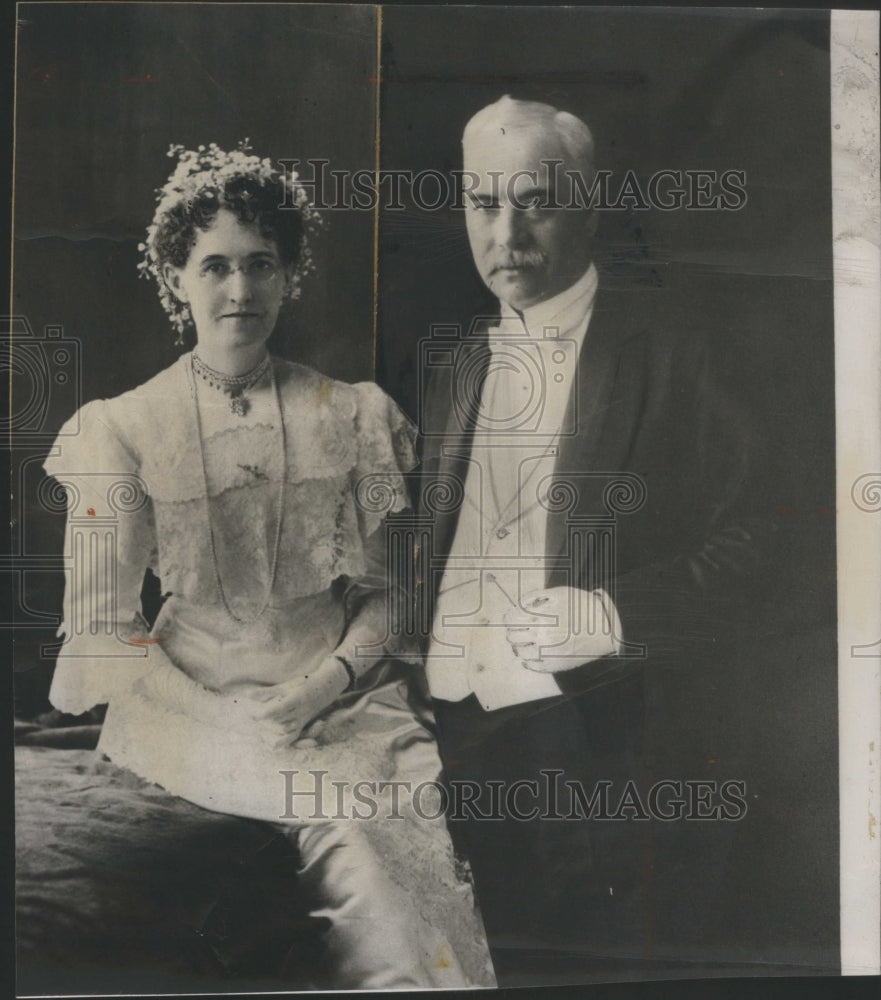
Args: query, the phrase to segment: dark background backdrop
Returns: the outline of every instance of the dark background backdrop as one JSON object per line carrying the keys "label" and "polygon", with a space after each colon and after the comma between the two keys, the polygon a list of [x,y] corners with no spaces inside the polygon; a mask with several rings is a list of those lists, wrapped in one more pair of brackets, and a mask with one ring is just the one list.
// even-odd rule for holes
{"label": "dark background backdrop", "polygon": [[[46,323],[63,323],[65,335],[82,340],[84,399],[114,395],[146,380],[176,358],[171,330],[152,284],[136,278],[137,249],[155,209],[155,189],[163,185],[176,162],[165,155],[172,142],[191,148],[214,141],[227,150],[247,136],[258,155],[272,158],[325,158],[334,169],[372,167],[374,161],[376,16],[371,7],[163,4],[24,4],[20,9],[15,212],[15,307],[38,330]],[[364,212],[328,212],[326,231],[316,247],[317,273],[304,284],[301,300],[280,331],[283,352],[349,381],[371,377],[373,362],[373,216]]]}
{"label": "dark background backdrop", "polygon": [[[775,463],[773,481],[765,484],[765,511],[781,530],[779,573],[766,581],[765,611],[736,651],[721,650],[716,671],[685,678],[672,712],[683,745],[702,751],[701,777],[745,779],[750,812],[734,831],[715,830],[700,842],[722,887],[697,944],[688,907],[707,890],[684,871],[677,877],[681,897],[667,909],[665,925],[652,928],[658,956],[681,960],[706,976],[728,971],[835,970],[838,959],[838,805],[833,356],[828,18],[823,12],[724,10],[386,7],[383,13],[382,159],[385,169],[461,169],[461,132],[470,115],[507,92],[546,100],[582,116],[594,132],[598,164],[619,179],[630,168],[645,182],[656,169],[745,170],[748,201],[742,211],[603,212],[595,250],[601,285],[641,298],[668,324],[683,323],[706,332],[726,358],[727,374],[759,411]],[[435,324],[466,324],[489,304],[470,257],[462,211],[421,211],[411,203],[406,212],[385,211],[381,217],[379,378],[415,417],[418,413],[418,344]]]}

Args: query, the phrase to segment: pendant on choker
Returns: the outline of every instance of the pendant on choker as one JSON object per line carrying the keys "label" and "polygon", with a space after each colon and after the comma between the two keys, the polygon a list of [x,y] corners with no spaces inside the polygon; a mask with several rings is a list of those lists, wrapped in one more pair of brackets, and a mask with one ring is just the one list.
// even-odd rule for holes
{"label": "pendant on choker", "polygon": [[230,409],[232,413],[243,418],[246,415],[250,407],[249,400],[242,395],[230,395]]}
{"label": "pendant on choker", "polygon": [[208,367],[194,351],[191,357],[192,371],[212,388],[222,393],[228,398],[231,412],[236,416],[243,417],[250,411],[250,401],[244,396],[245,392],[253,388],[265,375],[270,368],[271,360],[268,354],[254,369],[242,376],[229,376]]}

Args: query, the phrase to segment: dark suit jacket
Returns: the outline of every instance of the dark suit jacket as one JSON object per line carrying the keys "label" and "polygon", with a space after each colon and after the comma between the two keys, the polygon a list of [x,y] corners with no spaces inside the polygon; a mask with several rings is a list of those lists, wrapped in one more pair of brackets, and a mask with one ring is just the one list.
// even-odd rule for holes
{"label": "dark suit jacket", "polygon": [[[601,580],[618,608],[625,642],[645,647],[645,657],[613,656],[555,675],[563,694],[576,695],[628,678],[644,677],[659,685],[689,664],[714,664],[739,636],[747,638],[756,626],[754,615],[773,560],[774,507],[754,400],[748,405],[726,383],[707,336],[684,329],[670,329],[641,301],[659,296],[603,290],[601,279],[565,424],[575,432],[562,438],[554,475],[555,484],[572,483],[574,506],[547,514],[547,587],[572,582],[566,575],[569,524],[574,517],[616,514],[614,561]],[[464,483],[481,386],[489,355],[484,324],[456,341],[452,359],[434,371],[419,407],[423,433],[419,512],[433,521],[432,553],[421,552],[420,587],[424,622],[431,621],[436,587],[454,535],[460,507],[456,498],[438,508],[436,490]],[[574,567],[576,580],[593,580],[586,559]],[[617,498],[605,488],[623,473],[623,488]]]}

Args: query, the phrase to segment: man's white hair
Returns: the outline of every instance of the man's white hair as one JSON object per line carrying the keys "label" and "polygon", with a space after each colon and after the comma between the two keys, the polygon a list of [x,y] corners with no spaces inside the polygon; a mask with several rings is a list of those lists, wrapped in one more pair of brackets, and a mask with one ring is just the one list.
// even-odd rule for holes
{"label": "man's white hair", "polygon": [[589,176],[594,173],[594,142],[590,131],[583,121],[571,113],[558,110],[550,105],[538,102],[516,100],[506,95],[477,112],[466,125],[462,140],[463,146],[474,141],[483,141],[515,130],[540,129],[553,132],[559,139],[570,161],[568,165]]}

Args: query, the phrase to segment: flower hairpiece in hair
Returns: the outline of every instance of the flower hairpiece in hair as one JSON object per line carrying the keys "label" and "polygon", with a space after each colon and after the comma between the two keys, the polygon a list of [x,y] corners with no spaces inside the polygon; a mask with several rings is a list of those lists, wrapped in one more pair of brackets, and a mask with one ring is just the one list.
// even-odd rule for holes
{"label": "flower hairpiece in hair", "polygon": [[282,211],[298,211],[302,222],[302,238],[297,264],[285,291],[285,297],[294,300],[299,297],[301,277],[314,271],[311,242],[322,223],[320,215],[310,201],[305,189],[299,182],[297,172],[278,170],[267,157],[262,159],[252,153],[249,139],[244,139],[231,151],[224,151],[215,143],[189,150],[180,145],[170,145],[167,156],[177,158],[178,162],[167,183],[157,190],[157,204],[153,219],[147,230],[146,240],[137,247],[144,255],[138,265],[139,276],[156,280],[162,305],[179,335],[191,324],[189,308],[175,297],[166,284],[162,271],[163,262],[158,251],[157,236],[173,209],[207,193],[221,194],[235,178],[248,178],[263,187],[276,186],[283,192]]}

